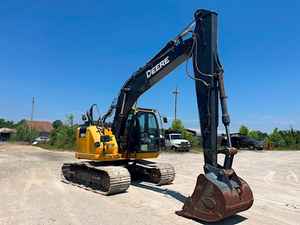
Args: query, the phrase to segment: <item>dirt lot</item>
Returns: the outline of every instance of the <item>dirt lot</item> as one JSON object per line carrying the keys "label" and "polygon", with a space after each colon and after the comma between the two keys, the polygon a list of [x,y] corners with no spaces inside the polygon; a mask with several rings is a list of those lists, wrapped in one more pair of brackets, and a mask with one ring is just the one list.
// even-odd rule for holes
{"label": "dirt lot", "polygon": [[[83,224],[100,225],[119,225],[182,224],[202,224],[175,215],[174,211],[181,209],[185,197],[191,194],[194,188],[197,175],[202,171],[203,161],[202,155],[189,153],[183,154],[162,154],[158,160],[164,162],[171,162],[176,167],[177,175],[174,184],[163,187],[152,187],[144,184],[137,186],[131,185],[127,193],[106,197],[60,182],[60,166],[67,161],[73,161],[73,154],[69,152],[52,152],[29,146],[7,145],[0,145],[0,225],[11,225],[31,225],[66,224],[79,225]],[[253,152],[245,151],[237,155],[234,167],[239,175],[247,180],[254,192],[255,200],[253,207],[249,210],[227,220],[219,224],[251,224],[268,225],[300,224],[300,152]]]}

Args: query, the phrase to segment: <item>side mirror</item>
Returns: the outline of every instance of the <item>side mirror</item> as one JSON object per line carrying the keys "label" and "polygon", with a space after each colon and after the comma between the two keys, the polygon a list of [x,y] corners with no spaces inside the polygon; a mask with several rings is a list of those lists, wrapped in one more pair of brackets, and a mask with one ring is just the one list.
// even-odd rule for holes
{"label": "side mirror", "polygon": [[85,121],[87,120],[87,118],[85,114],[82,115],[82,120]]}
{"label": "side mirror", "polygon": [[163,123],[168,123],[168,121],[167,117],[163,117]]}

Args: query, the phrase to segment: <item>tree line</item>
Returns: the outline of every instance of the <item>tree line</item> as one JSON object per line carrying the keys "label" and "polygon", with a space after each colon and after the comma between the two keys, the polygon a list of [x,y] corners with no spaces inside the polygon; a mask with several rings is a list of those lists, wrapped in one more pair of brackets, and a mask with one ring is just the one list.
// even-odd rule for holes
{"label": "tree line", "polygon": [[[273,129],[271,133],[263,132],[259,130],[253,130],[242,124],[239,129],[239,133],[244,136],[247,136],[259,141],[264,141],[266,147],[270,149],[283,149],[300,150],[300,130],[296,130],[292,128],[285,130],[280,130],[277,128]],[[170,128],[168,128],[172,130],[178,132],[182,134],[183,138],[189,140],[193,146],[198,146],[201,144],[199,139],[194,136],[186,130],[181,120],[174,120]]]}
{"label": "tree line", "polygon": [[280,130],[277,128],[273,129],[271,133],[262,132],[258,130],[252,130],[247,127],[243,125],[239,128],[239,133],[242,135],[254,138],[254,139],[264,141],[266,146],[269,146],[274,149],[289,149],[300,150],[300,130],[296,130],[291,127],[290,129],[284,130]]}
{"label": "tree line", "polygon": [[[49,142],[41,144],[43,147],[57,149],[75,149],[75,136],[78,125],[74,123],[74,116],[71,114],[67,115],[65,121],[63,122],[60,120],[56,120],[52,123],[53,129],[49,135]],[[27,124],[25,118],[15,123],[14,121],[10,121],[0,118],[0,128],[4,127],[16,129],[16,133],[11,136],[10,141],[26,142],[31,143],[39,136],[39,132],[37,130],[30,128]]]}
{"label": "tree line", "polygon": [[53,148],[70,149],[75,149],[76,134],[76,130],[78,126],[77,124],[74,124],[74,117],[72,114],[68,115],[67,116],[65,122],[60,121],[62,120],[57,120],[52,123],[53,128],[54,128],[52,132],[50,133],[48,145],[49,146]]}
{"label": "tree line", "polygon": [[0,128],[4,128],[3,127],[7,128],[16,129],[16,133],[14,134],[10,137],[10,141],[14,141],[29,142],[35,138],[38,137],[38,132],[33,129],[31,129],[27,126],[26,125],[26,121],[27,120],[23,119],[17,122],[6,120],[2,118],[0,118]]}
{"label": "tree line", "polygon": [[[243,124],[239,129],[239,134],[253,138],[257,140],[264,141],[266,146],[270,146],[274,149],[295,149],[300,150],[300,130],[296,130],[292,128],[285,130],[280,130],[276,128],[270,133],[263,132],[258,130],[251,130]],[[74,116],[71,114],[66,117],[64,122],[57,120],[52,123],[53,129],[49,136],[49,141],[46,147],[55,148],[69,149],[73,149],[75,146],[77,124],[74,124]],[[8,128],[12,128],[16,129],[16,134],[11,137],[11,141],[18,141],[31,142],[38,137],[39,133],[35,130],[29,128],[26,124],[26,120],[21,120],[17,122],[6,120],[0,117],[0,128],[4,127]],[[193,146],[201,145],[199,139],[186,130],[181,120],[173,120],[171,127],[168,129],[181,133],[183,137],[191,142]]]}

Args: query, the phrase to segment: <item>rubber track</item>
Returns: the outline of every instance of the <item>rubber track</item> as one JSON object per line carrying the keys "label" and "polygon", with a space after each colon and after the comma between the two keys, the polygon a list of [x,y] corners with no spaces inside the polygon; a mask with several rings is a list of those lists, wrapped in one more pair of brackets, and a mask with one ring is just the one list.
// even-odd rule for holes
{"label": "rubber track", "polygon": [[[129,188],[131,181],[130,175],[127,169],[123,167],[119,166],[94,166],[87,162],[80,163],[67,163],[63,164],[62,168],[62,172],[61,179],[62,177],[62,182],[66,183],[97,193],[104,195],[110,195],[119,193],[124,192]],[[99,181],[102,182],[102,185],[84,185],[83,183],[79,183],[72,181],[65,176],[68,176],[74,178],[75,173],[74,168],[78,173],[79,169],[80,171],[86,174],[93,174],[92,179],[96,178],[95,182],[99,183]],[[105,184],[110,186],[105,188],[106,190],[98,189],[106,185]],[[89,183],[86,180],[85,183]],[[109,181],[106,180],[109,178]]]}
{"label": "rubber track", "polygon": [[166,163],[163,163],[159,164],[155,164],[157,165],[156,168],[157,169],[159,170],[161,175],[160,180],[158,184],[159,185],[165,185],[170,184],[174,181],[175,177],[175,171],[174,167],[170,164]]}
{"label": "rubber track", "polygon": [[171,164],[167,163],[157,163],[144,160],[140,161],[134,165],[138,171],[146,171],[148,179],[145,180],[155,184],[159,185],[165,185],[170,184],[174,181],[175,177],[175,170],[173,166]]}

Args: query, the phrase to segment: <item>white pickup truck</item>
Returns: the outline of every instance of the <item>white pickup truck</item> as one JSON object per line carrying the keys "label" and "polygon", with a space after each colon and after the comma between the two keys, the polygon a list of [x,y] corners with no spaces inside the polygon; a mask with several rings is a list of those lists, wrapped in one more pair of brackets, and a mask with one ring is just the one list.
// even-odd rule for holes
{"label": "white pickup truck", "polygon": [[184,139],[180,133],[170,133],[165,135],[165,144],[168,149],[171,149],[175,151],[189,151],[191,147],[191,143],[188,140]]}

